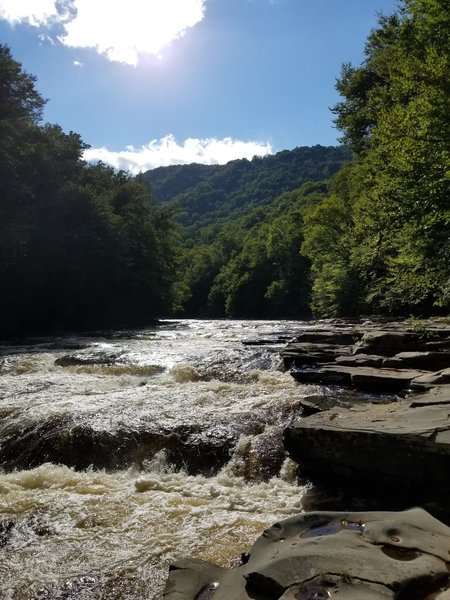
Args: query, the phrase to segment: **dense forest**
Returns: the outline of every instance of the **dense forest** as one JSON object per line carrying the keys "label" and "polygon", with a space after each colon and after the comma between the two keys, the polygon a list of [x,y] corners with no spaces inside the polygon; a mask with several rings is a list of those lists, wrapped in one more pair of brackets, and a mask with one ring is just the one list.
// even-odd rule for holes
{"label": "dense forest", "polygon": [[450,15],[447,0],[402,0],[395,14],[380,17],[377,27],[368,35],[364,60],[360,66],[344,65],[336,84],[342,100],[332,109],[344,144],[339,148],[299,148],[267,157],[233,161],[223,166],[187,165],[159,168],[134,178],[101,165],[88,165],[81,159],[85,145],[76,133],[64,133],[58,125],[41,124],[44,100],[36,90],[34,77],[24,72],[7,47],[0,45],[0,286],[1,335],[64,329],[141,325],[160,315],[270,318],[372,314],[449,314],[450,302]]}
{"label": "dense forest", "polygon": [[1,186],[0,209],[0,331],[3,336],[63,329],[94,328],[146,323],[156,316],[169,311],[173,301],[179,231],[166,209],[156,206],[147,189],[122,172],[117,173],[102,164],[89,166],[81,158],[85,145],[76,133],[64,133],[58,125],[40,124],[45,101],[35,88],[35,78],[23,71],[21,65],[13,59],[8,47],[0,46],[0,176]]}
{"label": "dense forest", "polygon": [[[324,173],[330,164],[320,148],[311,149],[319,160],[314,173],[319,176],[324,165],[322,184],[306,184],[266,204],[262,193],[255,207],[250,197],[237,205],[235,188],[227,190],[216,175],[211,202],[205,191],[214,179],[203,179],[189,189],[193,209],[189,218],[182,212],[181,217],[188,226],[187,252],[183,281],[187,295],[184,306],[187,313],[223,316],[329,316],[367,314],[398,315],[448,313],[450,306],[450,11],[445,0],[404,0],[395,14],[379,18],[378,26],[369,34],[365,49],[365,59],[360,66],[344,65],[336,84],[342,99],[333,109],[336,124],[343,134],[342,141],[352,149],[353,159],[330,178]],[[186,192],[174,188],[174,202],[185,212],[188,205]],[[229,200],[230,219],[223,218],[219,208]],[[154,188],[156,196],[165,187],[155,178]]]}
{"label": "dense forest", "polygon": [[280,152],[274,155],[233,161],[224,166],[184,165],[156,169],[141,175],[139,179],[148,185],[157,200],[170,205],[184,229],[183,272],[180,277],[181,314],[186,316],[243,317],[305,317],[310,315],[309,303],[310,295],[309,260],[299,254],[303,236],[303,215],[307,207],[316,204],[327,191],[326,181],[352,156],[348,148],[315,146]]}
{"label": "dense forest", "polygon": [[415,314],[448,313],[450,306],[450,12],[447,0],[403,0],[396,14],[380,17],[378,27],[371,32],[366,43],[364,62],[359,66],[344,65],[336,86],[343,100],[334,107],[337,127],[343,132],[343,140],[353,148],[355,159],[351,167],[345,168],[334,178],[331,192],[324,201],[307,215],[302,253],[311,260],[313,280],[313,311],[323,315],[370,313],[399,314]]}

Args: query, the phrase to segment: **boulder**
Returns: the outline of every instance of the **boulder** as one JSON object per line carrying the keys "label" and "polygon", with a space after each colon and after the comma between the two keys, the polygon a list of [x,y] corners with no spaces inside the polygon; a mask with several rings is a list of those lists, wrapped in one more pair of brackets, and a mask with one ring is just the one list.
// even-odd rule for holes
{"label": "boulder", "polygon": [[301,514],[275,524],[261,535],[251,549],[245,563],[233,569],[224,569],[203,561],[195,560],[177,562],[171,566],[164,596],[165,600],[288,600],[324,599],[337,596],[350,600],[407,598],[412,599],[431,597],[449,587],[448,563],[449,559],[450,529],[421,508],[400,512],[377,512],[355,513],[318,512]]}

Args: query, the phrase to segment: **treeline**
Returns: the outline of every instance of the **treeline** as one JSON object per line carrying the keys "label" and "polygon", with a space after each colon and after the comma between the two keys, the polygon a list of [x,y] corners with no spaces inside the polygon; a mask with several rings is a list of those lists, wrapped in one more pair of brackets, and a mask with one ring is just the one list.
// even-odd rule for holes
{"label": "treeline", "polygon": [[[188,226],[184,275],[181,287],[185,292],[184,314],[239,317],[344,316],[363,314],[408,315],[448,314],[450,306],[450,13],[447,0],[402,0],[395,15],[380,17],[378,25],[368,36],[364,62],[359,66],[344,65],[336,86],[343,99],[334,108],[337,126],[343,133],[343,142],[353,150],[353,160],[326,182],[304,186],[267,203],[270,191],[252,203],[255,185],[239,187],[239,169],[248,177],[249,162],[240,161],[227,167],[235,173],[230,181],[216,173],[207,178],[208,168],[194,167],[192,172],[177,170],[188,175],[189,192],[183,191],[183,177],[178,178],[174,198],[183,209],[192,209],[181,217]],[[172,184],[168,170],[163,180],[160,173],[153,182],[154,189],[169,190]],[[276,168],[276,178],[265,172],[262,181],[292,181],[289,175]],[[316,147],[315,173],[321,173],[321,158]],[[294,171],[301,177],[298,163]]]}
{"label": "treeline", "polygon": [[105,165],[88,166],[81,158],[85,145],[76,133],[65,134],[58,125],[40,124],[45,101],[35,89],[35,78],[23,71],[20,64],[14,60],[8,47],[0,47],[0,336],[65,329],[94,328],[139,324],[172,311],[179,231],[166,209],[156,206],[147,189],[122,172],[116,173]]}
{"label": "treeline", "polygon": [[450,307],[450,17],[448,0],[402,0],[395,15],[383,16],[368,38],[361,66],[344,65],[336,86],[343,99],[332,109],[345,144],[340,148],[300,148],[268,157],[234,161],[224,166],[186,165],[157,169],[134,178],[100,164],[91,167],[81,159],[85,145],[76,133],[64,133],[58,125],[41,124],[44,101],[35,88],[35,78],[23,71],[6,46],[0,46],[0,335],[65,329],[143,325],[160,315],[260,318],[303,318],[311,316],[350,316],[362,314],[411,315],[448,314]]}
{"label": "treeline", "polygon": [[300,254],[300,247],[303,240],[303,219],[307,208],[316,205],[328,190],[325,181],[352,157],[348,147],[329,147],[315,146],[298,148],[266,157],[231,161],[224,166],[182,165],[156,169],[143,174],[139,179],[147,184],[158,201],[168,204],[174,209],[185,233],[183,264],[179,288],[182,299],[180,315],[188,316],[233,317],[306,317],[310,315],[311,283],[309,273],[309,260]]}
{"label": "treeline", "polygon": [[333,182],[332,193],[306,217],[305,238],[301,252],[312,261],[313,293],[312,306],[316,314],[325,315],[372,313],[399,314],[430,314],[438,312],[448,314],[450,306],[450,12],[447,0],[403,0],[396,14],[381,17],[377,28],[369,35],[365,49],[365,59],[361,67],[344,66],[336,86],[343,99],[334,109],[337,124],[355,153],[354,165],[342,170]]}

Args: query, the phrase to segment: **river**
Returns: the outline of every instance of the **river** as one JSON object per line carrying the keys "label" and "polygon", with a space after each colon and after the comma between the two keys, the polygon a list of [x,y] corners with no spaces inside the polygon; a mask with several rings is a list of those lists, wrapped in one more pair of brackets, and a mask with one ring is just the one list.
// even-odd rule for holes
{"label": "river", "polygon": [[[247,549],[267,526],[302,510],[307,487],[298,485],[294,465],[282,452],[282,429],[300,413],[299,399],[319,391],[313,386],[296,384],[289,374],[279,371],[279,349],[308,324],[299,322],[183,320],[163,322],[151,329],[30,340],[16,345],[12,343],[0,345],[0,511],[0,594],[3,599],[161,599],[169,561],[189,555],[227,565]],[[265,344],[242,344],[248,339]]]}

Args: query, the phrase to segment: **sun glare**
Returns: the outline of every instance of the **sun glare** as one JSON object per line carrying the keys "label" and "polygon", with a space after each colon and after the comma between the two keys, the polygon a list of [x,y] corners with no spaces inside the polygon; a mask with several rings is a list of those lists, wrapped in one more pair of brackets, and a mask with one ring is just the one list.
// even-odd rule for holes
{"label": "sun glare", "polygon": [[65,32],[59,39],[63,44],[74,47],[88,47],[95,48],[111,60],[136,65],[140,54],[150,54],[158,56],[163,48],[184,34],[188,28],[192,27],[204,18],[205,0],[129,0],[125,2],[121,0],[75,0],[76,17],[65,24]]}
{"label": "sun glare", "polygon": [[0,17],[13,24],[24,22],[28,23],[33,26],[39,26],[48,22],[52,19],[57,17],[57,12],[54,0],[1,0],[0,5]]}

